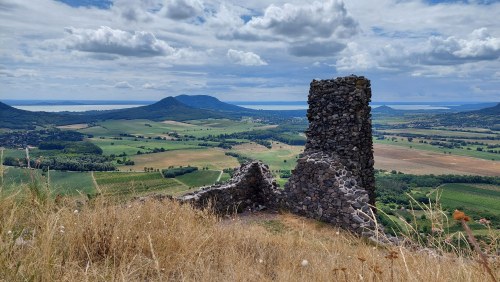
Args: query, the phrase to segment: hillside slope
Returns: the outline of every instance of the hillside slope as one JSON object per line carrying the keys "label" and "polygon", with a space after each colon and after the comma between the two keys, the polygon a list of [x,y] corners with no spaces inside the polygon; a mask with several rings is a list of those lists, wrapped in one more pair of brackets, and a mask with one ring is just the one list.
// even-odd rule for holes
{"label": "hillside slope", "polygon": [[93,118],[100,120],[117,119],[147,119],[157,121],[166,119],[179,121],[210,118],[223,118],[224,114],[217,113],[212,111],[191,107],[181,102],[173,97],[168,97],[150,105],[130,108],[117,110],[107,111],[93,115]]}
{"label": "hillside slope", "polygon": [[223,113],[202,109],[197,109],[184,104],[172,97],[167,97],[153,104],[144,106],[123,109],[102,111],[74,112],[55,113],[45,112],[35,112],[17,109],[0,102],[0,128],[27,129],[37,126],[58,125],[93,122],[102,120],[119,119],[147,119],[157,121],[166,119],[180,121],[196,119],[215,118],[223,118],[227,116]]}
{"label": "hillside slope", "polygon": [[10,106],[1,102],[0,103],[0,128],[27,129],[31,129],[38,125],[55,124],[76,123],[83,122],[87,120],[86,118],[80,116],[63,114],[58,113],[40,112],[35,112],[18,109]]}
{"label": "hillside slope", "polygon": [[496,106],[485,108],[478,110],[466,112],[452,113],[441,114],[435,115],[431,118],[427,120],[413,123],[413,127],[427,127],[425,128],[440,126],[466,127],[470,127],[489,128],[495,130],[500,130],[500,102]]}
{"label": "hillside slope", "polygon": [[254,110],[234,105],[223,102],[214,97],[206,95],[180,95],[175,97],[175,99],[187,105],[195,108],[211,110],[215,111],[228,112],[254,113],[257,110]]}
{"label": "hillside slope", "polygon": [[26,276],[35,281],[193,281],[488,281],[487,273],[474,260],[449,254],[439,255],[433,251],[425,252],[403,247],[382,247],[355,237],[346,232],[316,221],[287,214],[255,214],[249,217],[238,217],[221,221],[211,214],[169,201],[149,200],[115,204],[100,197],[75,207],[75,199],[63,198],[56,203],[49,201],[36,201],[29,197],[19,198],[0,198],[0,280],[5,281],[25,280]]}

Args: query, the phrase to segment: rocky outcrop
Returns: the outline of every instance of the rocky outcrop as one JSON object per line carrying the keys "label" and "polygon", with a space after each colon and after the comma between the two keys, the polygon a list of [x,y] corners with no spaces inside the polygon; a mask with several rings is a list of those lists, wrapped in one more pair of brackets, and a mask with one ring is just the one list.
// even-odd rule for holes
{"label": "rocky outcrop", "polygon": [[191,203],[193,206],[201,208],[211,206],[217,213],[228,213],[241,212],[245,210],[259,210],[267,208],[277,208],[278,199],[281,198],[280,192],[277,188],[277,184],[273,178],[268,166],[258,161],[253,161],[242,165],[236,169],[231,179],[226,183],[202,188],[198,191],[184,195],[178,199],[183,202]]}

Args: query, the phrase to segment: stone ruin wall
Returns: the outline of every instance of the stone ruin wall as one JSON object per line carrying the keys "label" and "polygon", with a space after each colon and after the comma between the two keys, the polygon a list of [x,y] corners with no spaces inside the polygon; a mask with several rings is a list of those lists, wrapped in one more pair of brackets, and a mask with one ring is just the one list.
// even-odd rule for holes
{"label": "stone ruin wall", "polygon": [[312,81],[308,99],[309,107],[307,115],[309,122],[309,127],[306,132],[307,140],[303,157],[299,159],[297,165],[285,187],[286,205],[291,212],[338,225],[362,235],[371,236],[374,226],[370,205],[375,206],[375,184],[373,166],[374,162],[371,129],[371,117],[369,104],[371,97],[370,81],[363,77],[350,76],[330,80]]}
{"label": "stone ruin wall", "polygon": [[189,203],[198,208],[203,208],[209,206],[218,213],[228,213],[241,212],[249,210],[254,211],[266,208],[277,208],[277,200],[280,194],[275,181],[267,165],[257,161],[245,163],[235,170],[233,176],[228,182],[207,187],[202,188],[197,191],[183,195],[179,200]]}
{"label": "stone ruin wall", "polygon": [[369,105],[371,98],[371,86],[369,80],[361,76],[352,76],[328,80],[315,80],[311,82],[308,102],[309,106],[307,116],[310,125],[306,132],[307,138],[305,149],[306,154],[321,152],[333,155],[354,174],[359,175],[362,181],[358,184],[369,193],[369,204],[375,205],[375,183],[373,167],[374,163],[373,152],[371,116],[371,109]]}
{"label": "stone ruin wall", "polygon": [[308,113],[309,127],[306,133],[307,141],[303,156],[299,159],[290,179],[283,190],[277,188],[267,165],[257,162],[251,162],[243,165],[235,171],[234,177],[226,184],[203,188],[199,191],[187,194],[179,198],[182,202],[188,202],[197,207],[206,207],[210,203],[215,211],[222,213],[232,213],[236,211],[268,209],[285,209],[297,214],[334,224],[364,236],[371,237],[375,228],[370,207],[375,205],[375,190],[373,148],[371,132],[371,117],[369,104],[371,97],[370,81],[363,77],[354,75],[330,80],[312,81],[308,99],[309,107]]}

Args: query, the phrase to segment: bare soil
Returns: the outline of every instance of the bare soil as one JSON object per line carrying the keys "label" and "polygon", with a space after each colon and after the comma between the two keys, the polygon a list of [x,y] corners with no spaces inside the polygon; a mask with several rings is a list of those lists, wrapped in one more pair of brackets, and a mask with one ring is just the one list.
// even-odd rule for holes
{"label": "bare soil", "polygon": [[144,167],[151,167],[161,169],[167,168],[170,166],[189,166],[187,165],[202,167],[207,166],[212,169],[216,169],[220,170],[226,168],[231,168],[239,166],[239,164],[235,158],[225,155],[223,149],[213,148],[208,149],[199,149],[181,150],[169,151],[161,153],[139,155],[134,157],[135,165],[126,167],[136,171],[140,171],[144,169]]}
{"label": "bare soil", "polygon": [[405,173],[418,174],[448,174],[471,175],[496,176],[500,176],[500,162],[480,159],[462,156],[441,154],[433,152],[388,145],[378,144],[374,144],[375,164],[375,168],[379,169],[400,171]]}
{"label": "bare soil", "polygon": [[88,127],[88,124],[72,124],[70,125],[58,126],[57,128],[61,129],[65,129],[76,130],[83,129]]}

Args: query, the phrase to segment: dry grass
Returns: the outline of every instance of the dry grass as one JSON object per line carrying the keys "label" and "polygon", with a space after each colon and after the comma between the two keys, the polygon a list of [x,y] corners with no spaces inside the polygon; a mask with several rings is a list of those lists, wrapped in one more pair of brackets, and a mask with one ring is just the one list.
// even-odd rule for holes
{"label": "dry grass", "polygon": [[[330,226],[287,214],[262,219],[256,223],[249,220],[221,220],[207,212],[194,210],[187,205],[150,200],[145,202],[115,203],[101,197],[89,202],[76,203],[74,199],[63,199],[40,201],[38,196],[22,196],[18,195],[0,198],[0,281],[32,280],[37,281],[179,281],[397,281],[488,281],[487,273],[471,259],[449,255],[439,256],[397,247],[389,248],[379,247]],[[491,262],[492,268],[498,278],[498,262]]]}

